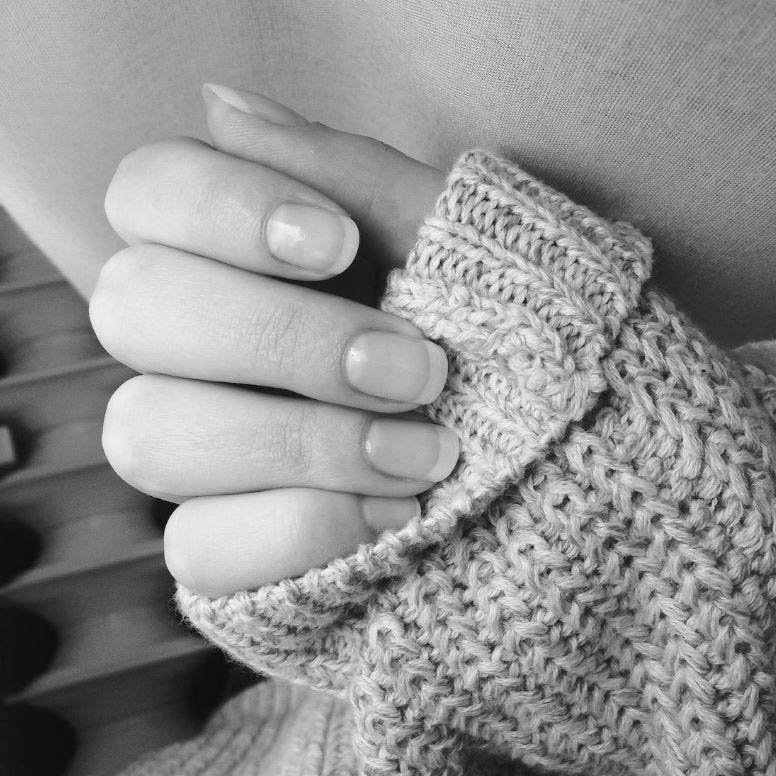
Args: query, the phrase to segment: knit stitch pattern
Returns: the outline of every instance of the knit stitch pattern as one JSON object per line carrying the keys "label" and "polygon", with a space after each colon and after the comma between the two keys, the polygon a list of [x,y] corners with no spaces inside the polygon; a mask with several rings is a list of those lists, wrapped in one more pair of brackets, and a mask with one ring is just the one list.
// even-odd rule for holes
{"label": "knit stitch pattern", "polygon": [[351,745],[352,717],[344,701],[327,694],[283,683],[267,681],[251,687],[228,701],[210,718],[200,735],[190,740],[172,745],[158,752],[153,752],[121,772],[121,776],[342,776],[355,771],[355,756]]}
{"label": "knit stitch pattern", "polygon": [[357,774],[374,776],[458,774],[477,749],[559,773],[652,776],[776,776],[773,736],[774,698],[775,493],[773,380],[756,368],[744,369],[711,344],[649,282],[651,246],[632,226],[604,221],[505,160],[479,150],[460,157],[404,268],[391,273],[382,308],[408,319],[447,350],[450,367],[446,388],[426,412],[431,419],[458,431],[462,453],[454,474],[423,497],[422,517],[302,577],[212,600],[178,587],[179,607],[198,629],[232,656],[260,671],[334,693],[352,703]]}
{"label": "knit stitch pattern", "polygon": [[[356,755],[352,745],[353,716],[350,704],[327,693],[270,679],[254,685],[228,701],[212,715],[199,735],[187,741],[175,743],[146,755],[123,770],[119,776],[348,776],[357,773]],[[504,760],[492,759],[479,752],[465,764],[466,776],[533,776],[528,772]]]}

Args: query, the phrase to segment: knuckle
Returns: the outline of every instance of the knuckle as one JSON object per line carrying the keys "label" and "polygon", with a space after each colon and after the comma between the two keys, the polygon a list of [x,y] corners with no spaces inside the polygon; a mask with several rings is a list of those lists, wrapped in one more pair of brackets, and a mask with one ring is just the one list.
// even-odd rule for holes
{"label": "knuckle", "polygon": [[137,398],[136,377],[122,384],[113,394],[106,407],[102,439],[103,449],[108,461],[119,476],[133,485],[137,457],[134,419],[137,415],[135,410]]}
{"label": "knuckle", "polygon": [[126,287],[121,281],[124,270],[124,258],[121,251],[109,259],[102,268],[93,292],[89,302],[89,315],[92,328],[103,346],[111,353],[116,345],[116,334],[121,328],[117,323],[117,310],[122,310],[121,297]]}
{"label": "knuckle", "polygon": [[188,171],[194,152],[209,148],[204,142],[188,137],[176,137],[140,146],[130,152],[121,159],[107,188],[104,203],[104,211],[111,226],[123,237],[130,240],[134,237],[134,223],[138,206],[142,205],[149,191],[157,181],[162,180],[175,170]]}
{"label": "knuckle", "polygon": [[143,187],[145,179],[153,174],[155,158],[158,152],[158,143],[138,147],[126,155],[121,159],[107,188],[104,203],[104,211],[109,222],[116,232],[123,234],[131,222],[133,197],[132,193],[139,187]]}
{"label": "knuckle", "polygon": [[121,250],[109,258],[101,270],[95,290],[113,293],[119,293],[126,288],[127,283],[131,283],[133,279],[141,275],[142,265],[149,255],[148,246],[130,246]]}
{"label": "knuckle", "polygon": [[128,308],[127,302],[141,280],[147,276],[149,267],[152,263],[151,246],[134,246],[124,249],[113,256],[106,262],[101,271],[89,303],[89,313],[91,324],[103,347],[116,357],[123,351],[123,338],[129,328],[125,320]]}
{"label": "knuckle", "polygon": [[138,489],[150,493],[162,490],[161,484],[155,481],[154,472],[158,469],[153,464],[153,436],[149,433],[155,424],[147,422],[153,409],[156,389],[148,385],[154,378],[140,375],[122,384],[111,397],[106,408],[102,439],[103,449],[109,463],[120,477]]}
{"label": "knuckle", "polygon": [[133,157],[138,151],[133,151],[120,161],[107,187],[103,205],[104,211],[108,221],[115,230],[120,232],[123,225],[123,216],[125,212],[124,203],[124,196],[127,180],[130,176],[134,161]]}
{"label": "knuckle", "polygon": [[250,316],[246,324],[245,341],[246,345],[259,373],[276,375],[280,380],[291,376],[299,355],[298,350],[301,340],[301,333],[303,329],[302,313],[300,307],[290,303],[286,303],[257,311],[255,315]]}
{"label": "knuckle", "polygon": [[119,186],[126,182],[149,173],[154,173],[169,166],[184,163],[190,158],[192,151],[209,148],[207,144],[193,138],[181,136],[157,141],[143,145],[133,150],[124,156],[119,163],[112,182]]}
{"label": "knuckle", "polygon": [[278,419],[273,441],[275,453],[301,482],[310,473],[312,465],[312,441],[314,434],[314,423],[311,417],[312,409],[303,404],[286,413],[283,417]]}

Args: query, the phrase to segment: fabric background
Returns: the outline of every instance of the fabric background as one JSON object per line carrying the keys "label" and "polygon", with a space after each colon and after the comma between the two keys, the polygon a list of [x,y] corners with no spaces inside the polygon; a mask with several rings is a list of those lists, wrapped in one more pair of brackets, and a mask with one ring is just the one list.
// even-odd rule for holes
{"label": "fabric background", "polygon": [[102,198],[119,158],[142,143],[176,134],[206,136],[198,90],[203,79],[261,91],[316,119],[341,129],[372,135],[423,161],[447,170],[460,151],[475,144],[505,155],[606,217],[628,220],[654,238],[657,278],[701,325],[726,343],[774,336],[776,309],[771,297],[776,284],[776,164],[773,144],[776,137],[776,6],[767,0],[591,1],[490,0],[481,4],[449,0],[258,0],[154,2],[150,0],[31,0],[0,5],[0,201],[49,255],[87,293],[101,264],[122,245],[103,218]]}

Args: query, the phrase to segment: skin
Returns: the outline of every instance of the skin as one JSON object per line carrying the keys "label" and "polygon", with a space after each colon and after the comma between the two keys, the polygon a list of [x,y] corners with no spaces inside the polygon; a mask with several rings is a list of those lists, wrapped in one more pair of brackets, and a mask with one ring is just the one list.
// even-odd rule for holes
{"label": "skin", "polygon": [[119,388],[108,404],[102,442],[109,461],[121,477],[141,491],[180,503],[165,531],[165,557],[171,573],[185,586],[214,597],[296,575],[351,551],[386,528],[398,528],[419,511],[416,496],[452,471],[456,453],[449,454],[432,471],[418,451],[418,471],[398,475],[377,471],[369,459],[369,431],[378,417],[393,421],[392,432],[408,450],[420,450],[413,437],[420,421],[411,414],[419,403],[382,399],[353,389],[342,376],[347,343],[364,330],[401,334],[416,345],[423,335],[407,321],[318,289],[343,293],[330,274],[279,262],[267,247],[266,215],[282,202],[302,202],[352,216],[360,236],[359,253],[375,275],[401,265],[444,182],[443,174],[370,138],[343,133],[313,122],[259,95],[227,93],[234,106],[206,87],[203,92],[212,146],[184,137],[140,147],[122,160],[106,194],[105,210],[112,227],[130,245],[107,261],[89,305],[92,324],[107,352],[142,373]]}

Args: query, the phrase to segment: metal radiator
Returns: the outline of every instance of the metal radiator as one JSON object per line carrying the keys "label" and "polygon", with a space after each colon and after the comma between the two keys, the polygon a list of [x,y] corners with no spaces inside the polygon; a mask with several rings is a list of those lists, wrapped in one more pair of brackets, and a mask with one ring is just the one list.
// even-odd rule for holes
{"label": "metal radiator", "polygon": [[[101,422],[110,393],[132,373],[105,354],[90,329],[86,304],[0,210],[0,527],[0,536],[30,527],[40,549],[32,565],[0,572],[3,615],[0,636],[3,654],[23,653],[19,665],[0,666],[6,676],[3,720],[42,709],[55,714],[75,731],[76,751],[60,772],[70,776],[109,776],[143,752],[195,733],[198,721],[186,699],[196,671],[206,657],[207,645],[177,622],[170,600],[171,580],[163,564],[161,536],[168,506],[133,490],[111,471],[101,449]],[[25,675],[24,656],[41,654],[44,664],[34,676]],[[5,742],[26,755],[23,746],[57,746],[40,735],[42,740]],[[56,635],[47,653],[30,622]],[[17,735],[17,728],[7,724],[5,735]],[[20,557],[9,549],[6,554],[13,561]],[[27,650],[25,637],[38,645]]]}

